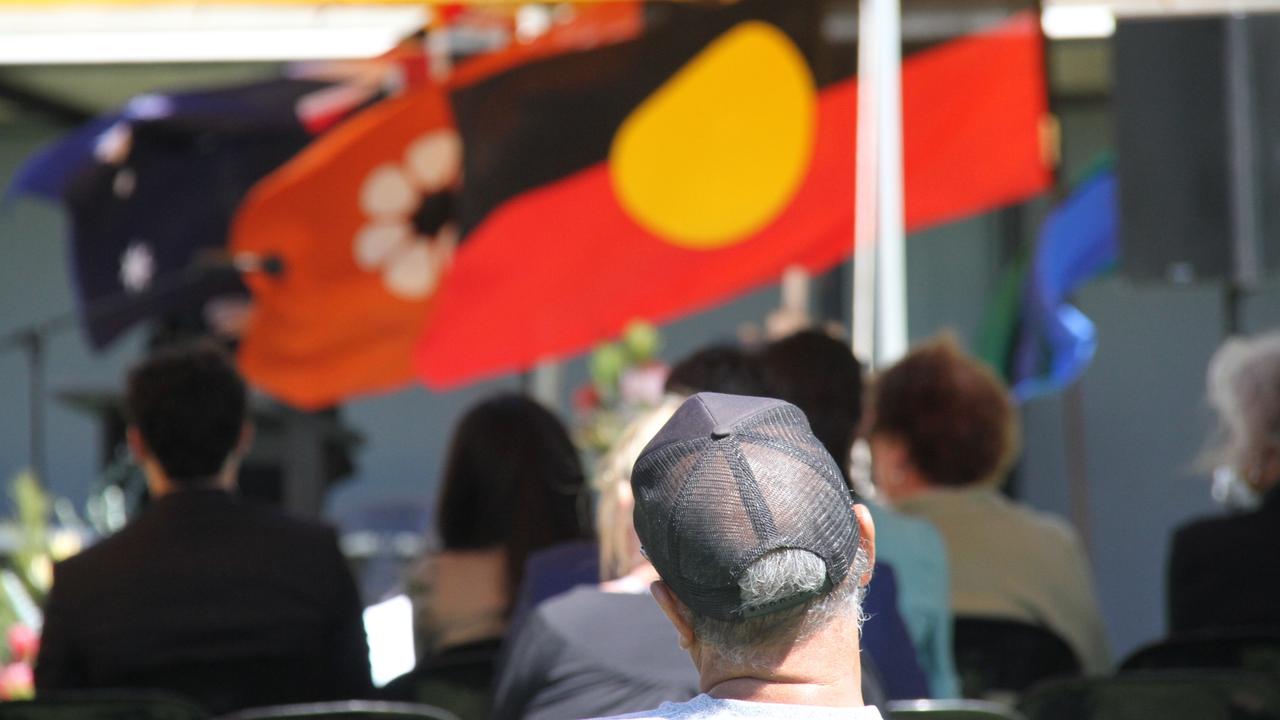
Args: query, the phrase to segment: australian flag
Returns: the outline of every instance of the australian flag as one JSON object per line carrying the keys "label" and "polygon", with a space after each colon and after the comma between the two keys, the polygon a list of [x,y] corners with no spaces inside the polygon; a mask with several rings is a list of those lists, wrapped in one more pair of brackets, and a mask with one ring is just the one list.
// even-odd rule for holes
{"label": "australian flag", "polygon": [[325,91],[331,83],[312,80],[282,79],[208,91],[153,94],[136,97],[120,112],[97,119],[33,156],[17,174],[9,194],[34,194],[63,202],[69,211],[71,231],[71,266],[84,328],[94,348],[103,348],[138,320],[198,310],[210,297],[245,292],[235,273],[211,271],[200,259],[225,248],[230,220],[245,194],[259,180],[313,140],[315,128],[299,110],[308,98]]}

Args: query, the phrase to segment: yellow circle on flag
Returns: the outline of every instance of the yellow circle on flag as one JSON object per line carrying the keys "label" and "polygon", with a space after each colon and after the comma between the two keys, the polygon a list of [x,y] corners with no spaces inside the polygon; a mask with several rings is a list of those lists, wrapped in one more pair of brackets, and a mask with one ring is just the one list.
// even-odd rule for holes
{"label": "yellow circle on flag", "polygon": [[742,241],[772,221],[789,203],[809,170],[816,122],[816,88],[805,57],[786,34],[765,22],[747,21],[734,27],[711,43],[634,110],[622,124],[613,141],[609,161],[612,186],[624,209],[643,227],[674,244],[690,249],[711,250]]}

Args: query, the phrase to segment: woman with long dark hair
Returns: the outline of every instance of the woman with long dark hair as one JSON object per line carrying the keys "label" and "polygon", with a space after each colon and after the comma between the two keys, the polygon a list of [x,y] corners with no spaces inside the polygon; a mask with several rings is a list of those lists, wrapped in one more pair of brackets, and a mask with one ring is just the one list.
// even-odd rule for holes
{"label": "woman with long dark hair", "polygon": [[556,544],[589,536],[585,515],[584,475],[580,460],[563,424],[548,410],[525,396],[510,394],[489,398],[470,409],[456,426],[446,460],[436,512],[436,528],[440,550],[424,557],[415,573],[415,618],[420,660],[414,671],[388,685],[386,696],[425,701],[449,709],[465,720],[485,717],[495,662],[530,553]]}

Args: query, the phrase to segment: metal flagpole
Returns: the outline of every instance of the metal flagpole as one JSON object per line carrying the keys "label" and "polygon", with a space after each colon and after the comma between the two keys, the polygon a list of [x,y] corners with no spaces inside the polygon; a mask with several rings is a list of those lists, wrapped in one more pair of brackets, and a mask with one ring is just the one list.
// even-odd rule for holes
{"label": "metal flagpole", "polygon": [[907,345],[907,319],[903,192],[901,96],[901,24],[899,0],[862,0],[859,13],[859,79],[855,218],[855,252],[852,317],[855,352],[875,368],[904,355]]}
{"label": "metal flagpole", "polygon": [[875,42],[873,25],[875,0],[862,0],[859,11],[858,52],[858,83],[856,141],[854,256],[852,280],[851,337],[855,354],[872,370],[875,366],[875,327],[876,249],[875,244],[877,203],[876,156],[876,116],[874,112],[874,92]]}
{"label": "metal flagpole", "polygon": [[877,365],[886,365],[905,354],[907,347],[907,314],[905,251],[901,68],[901,16],[899,0],[874,0],[878,6],[875,18],[877,27],[876,106],[879,151],[877,157],[878,199],[877,228]]}

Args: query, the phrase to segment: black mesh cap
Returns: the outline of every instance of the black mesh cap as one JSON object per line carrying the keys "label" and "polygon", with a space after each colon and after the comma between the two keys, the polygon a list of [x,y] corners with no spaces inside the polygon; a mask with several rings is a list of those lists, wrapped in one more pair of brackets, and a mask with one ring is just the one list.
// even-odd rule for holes
{"label": "black mesh cap", "polygon": [[[852,497],[833,459],[813,434],[801,410],[781,400],[701,392],[687,399],[643,451],[633,468],[632,483],[635,498],[634,523],[645,553],[666,583],[685,605],[699,614],[723,621],[789,608],[838,587],[848,574],[858,547],[859,535]],[[744,611],[738,581],[747,567],[770,551],[796,548],[814,553],[825,562],[828,581],[820,592],[797,595],[766,607]]]}

